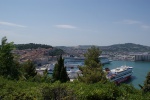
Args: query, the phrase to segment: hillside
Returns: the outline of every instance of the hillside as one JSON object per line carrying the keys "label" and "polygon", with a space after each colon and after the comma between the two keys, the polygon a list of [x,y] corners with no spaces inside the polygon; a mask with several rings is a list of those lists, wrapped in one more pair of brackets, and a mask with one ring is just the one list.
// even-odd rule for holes
{"label": "hillside", "polygon": [[39,44],[30,43],[28,44],[15,44],[16,50],[12,51],[16,54],[19,55],[20,59],[21,62],[22,60],[22,62],[27,60],[28,59],[35,61],[37,60],[38,63],[38,59],[45,57],[54,56],[58,56],[65,53],[63,50],[55,47],[49,46],[51,45]]}
{"label": "hillside", "polygon": [[21,50],[28,49],[32,49],[43,48],[48,49],[49,48],[53,48],[53,47],[49,45],[41,44],[30,43],[28,44],[15,44],[16,49]]}
{"label": "hillside", "polygon": [[126,44],[117,44],[109,46],[100,46],[100,47],[102,51],[115,52],[149,52],[150,51],[150,47],[148,46],[146,46],[138,44],[128,43],[124,43]]}
{"label": "hillside", "polygon": [[[148,46],[141,45],[139,44],[130,43],[127,43],[123,44],[116,44],[108,46],[96,46],[99,47],[103,52],[104,53],[122,53],[120,54],[124,53],[127,53],[131,52],[135,53],[144,52],[150,52],[150,47]],[[79,56],[84,54],[87,50],[87,49],[91,47],[91,45],[80,45],[78,46],[67,47],[63,46],[56,47],[61,49],[68,54],[73,55]]]}

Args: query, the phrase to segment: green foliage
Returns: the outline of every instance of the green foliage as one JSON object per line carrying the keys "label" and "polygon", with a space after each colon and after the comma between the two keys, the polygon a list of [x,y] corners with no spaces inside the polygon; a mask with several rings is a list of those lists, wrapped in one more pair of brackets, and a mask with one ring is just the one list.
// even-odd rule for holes
{"label": "green foliage", "polygon": [[54,48],[53,49],[49,51],[49,56],[55,56],[59,55],[64,54],[64,51],[62,49]]}
{"label": "green foliage", "polygon": [[60,82],[62,82],[62,83],[70,80],[66,71],[66,67],[62,67],[60,74]]}
{"label": "green foliage", "polygon": [[82,71],[83,76],[79,76],[78,79],[79,81],[87,83],[93,83],[100,82],[105,83],[107,81],[106,76],[102,69],[102,67],[100,63],[98,58],[99,58],[100,53],[101,55],[101,50],[100,52],[99,48],[97,48],[94,46],[90,48],[85,55],[85,66],[81,67],[80,68],[81,72]]}
{"label": "green foliage", "polygon": [[7,43],[7,38],[5,37],[3,37],[1,42],[0,53],[0,70],[1,68],[0,72],[0,76],[1,75],[7,78],[14,79],[18,79],[19,77],[19,72],[17,68],[18,67],[16,62],[14,61],[14,57],[12,53],[12,51],[14,48],[13,42],[9,43]]}
{"label": "green foliage", "polygon": [[53,73],[52,77],[53,75],[53,80],[55,81],[59,81],[58,80],[62,82],[66,82],[70,80],[67,74],[66,69],[64,66],[64,59],[62,59],[62,55],[61,54],[56,64],[55,65]]}
{"label": "green foliage", "polygon": [[100,83],[100,82],[92,84],[88,84],[82,83],[78,81],[63,83],[61,83],[58,81],[54,83],[47,83],[43,82],[41,83],[37,82],[21,81],[8,80],[2,77],[0,77],[0,99],[3,100],[149,100],[150,96],[150,93],[147,93],[143,94],[141,90],[135,89],[133,86],[125,84],[121,84],[120,86],[115,85],[114,83],[108,82],[105,84]]}
{"label": "green foliage", "polygon": [[141,88],[144,93],[149,92],[150,92],[150,73],[149,71],[146,77],[146,80],[144,82],[144,86],[142,86],[140,85]]}
{"label": "green foliage", "polygon": [[103,83],[107,82],[104,72],[102,72],[101,67],[100,69],[100,65],[99,68],[95,68],[85,67],[81,67],[80,69],[82,72],[83,76],[79,76],[78,79],[78,80],[82,82],[87,83],[89,84],[90,82],[90,84],[98,82],[102,82]]}
{"label": "green foliage", "polygon": [[41,98],[41,94],[38,87],[41,86],[36,83],[31,82],[19,81],[13,81],[7,80],[1,77],[0,78],[0,99],[3,100],[33,100],[37,99],[37,100]]}
{"label": "green foliage", "polygon": [[28,60],[28,61],[24,63],[22,67],[23,69],[23,74],[26,79],[30,79],[28,78],[33,77],[37,74],[35,67],[35,66],[32,61]]}
{"label": "green foliage", "polygon": [[54,81],[57,80],[59,80],[59,65],[56,63],[54,68],[52,76],[53,76]]}
{"label": "green foliage", "polygon": [[[124,84],[120,86],[115,85],[114,83],[108,82],[105,84],[100,83],[90,84],[86,84],[78,82],[77,84],[76,82],[72,84],[68,84],[68,86],[74,90],[75,95],[78,100],[150,100],[148,99],[149,97],[148,94],[144,95],[141,94],[143,93],[139,90],[136,90],[136,89],[129,85]],[[146,97],[147,95],[148,97]]]}
{"label": "green foliage", "polygon": [[101,52],[102,51],[98,50],[100,49],[94,46],[93,45],[90,49],[89,48],[85,54],[84,53],[85,59],[85,65],[89,65],[90,63],[90,61],[96,61],[94,62],[99,63],[99,61],[98,57],[100,56]]}
{"label": "green foliage", "polygon": [[52,81],[51,77],[47,75],[41,75],[38,74],[32,78],[31,76],[27,81],[31,82],[44,83],[51,83]]}
{"label": "green foliage", "polygon": [[16,49],[20,50],[29,49],[34,49],[43,48],[47,49],[50,48],[54,48],[51,46],[43,44],[38,44],[30,43],[28,44],[15,44]]}
{"label": "green foliage", "polygon": [[47,68],[44,72],[42,77],[41,78],[42,82],[44,82],[51,83],[52,79],[49,75],[48,77],[48,71]]}
{"label": "green foliage", "polygon": [[60,82],[56,82],[50,85],[46,84],[47,85],[42,86],[42,96],[44,100],[77,100],[75,96],[74,95],[73,90],[68,88],[67,85],[68,84],[61,84]]}

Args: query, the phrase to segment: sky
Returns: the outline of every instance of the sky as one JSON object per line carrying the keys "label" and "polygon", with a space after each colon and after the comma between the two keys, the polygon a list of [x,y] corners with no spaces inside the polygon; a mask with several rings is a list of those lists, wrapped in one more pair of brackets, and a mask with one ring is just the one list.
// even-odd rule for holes
{"label": "sky", "polygon": [[132,43],[150,46],[150,0],[0,0],[0,38],[6,36],[9,42],[13,42],[16,44],[37,43],[50,45],[55,46],[70,46],[87,45],[110,46],[108,45],[127,43]]}

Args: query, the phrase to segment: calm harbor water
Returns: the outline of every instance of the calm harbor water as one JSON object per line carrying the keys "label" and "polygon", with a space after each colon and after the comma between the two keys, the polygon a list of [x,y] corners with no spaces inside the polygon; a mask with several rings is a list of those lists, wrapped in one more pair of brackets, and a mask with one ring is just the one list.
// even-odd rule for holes
{"label": "calm harbor water", "polygon": [[150,62],[141,62],[127,61],[113,61],[109,64],[106,64],[104,67],[104,68],[107,67],[110,69],[116,68],[121,66],[124,65],[133,67],[133,74],[131,78],[127,83],[130,84],[132,84],[134,87],[139,89],[138,83],[139,84],[143,85],[144,82],[146,78],[147,74],[150,70]]}

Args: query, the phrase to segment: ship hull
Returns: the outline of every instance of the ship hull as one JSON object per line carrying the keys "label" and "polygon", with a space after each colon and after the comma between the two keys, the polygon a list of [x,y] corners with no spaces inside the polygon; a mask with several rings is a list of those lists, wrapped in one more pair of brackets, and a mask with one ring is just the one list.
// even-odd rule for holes
{"label": "ship hull", "polygon": [[117,80],[115,80],[115,83],[118,84],[125,82],[131,78],[131,75],[123,78],[121,78]]}

